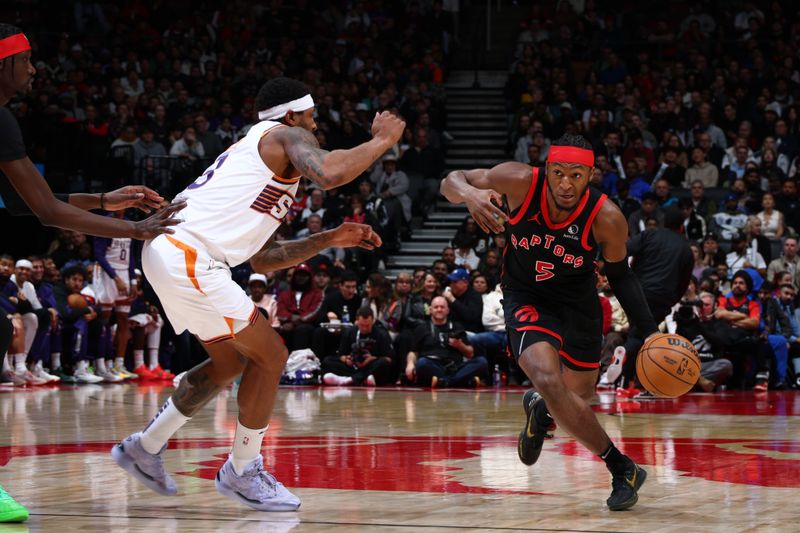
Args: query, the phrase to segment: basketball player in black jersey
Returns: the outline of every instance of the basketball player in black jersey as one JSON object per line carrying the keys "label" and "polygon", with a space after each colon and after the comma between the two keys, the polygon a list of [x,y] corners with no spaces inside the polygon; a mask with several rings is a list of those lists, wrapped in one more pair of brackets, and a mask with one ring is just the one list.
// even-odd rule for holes
{"label": "basketball player in black jersey", "polygon": [[581,136],[565,135],[550,147],[546,168],[536,168],[518,162],[506,162],[487,170],[452,171],[442,182],[441,193],[454,203],[465,203],[476,222],[486,231],[507,232],[507,244],[503,252],[502,283],[509,347],[536,389],[524,395],[526,423],[519,437],[518,454],[523,463],[532,466],[538,459],[546,432],[556,422],[588,449],[603,459],[612,475],[612,492],[606,503],[611,510],[626,510],[637,502],[639,489],[646,477],[646,472],[616,448],[586,402],[594,393],[600,359],[602,315],[595,288],[597,259],[601,250],[607,276],[626,314],[648,337],[657,330],[638,282],[628,265],[626,253],[627,223],[619,208],[604,195],[588,186],[594,167],[593,147]]}

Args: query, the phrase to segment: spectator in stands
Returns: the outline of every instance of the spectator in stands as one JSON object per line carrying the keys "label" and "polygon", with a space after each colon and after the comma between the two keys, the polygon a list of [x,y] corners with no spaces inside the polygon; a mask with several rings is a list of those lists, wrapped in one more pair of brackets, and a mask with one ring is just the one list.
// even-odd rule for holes
{"label": "spectator in stands", "polygon": [[707,160],[707,155],[699,146],[692,149],[691,156],[692,166],[686,170],[683,185],[694,184],[695,181],[699,181],[704,188],[717,187],[719,178],[719,170],[715,165]]}
{"label": "spectator in stands", "polygon": [[667,179],[663,178],[655,180],[653,190],[658,200],[657,199],[660,210],[665,210],[675,205],[678,203],[678,199],[670,193],[671,186]]}
{"label": "spectator in stands", "polygon": [[760,219],[756,215],[751,215],[744,229],[744,235],[748,243],[748,247],[750,250],[749,254],[753,257],[755,252],[760,253],[766,264],[762,272],[760,272],[761,276],[766,275],[766,267],[772,260],[772,246],[768,238],[762,235],[762,224]]}
{"label": "spectator in stands", "polygon": [[197,140],[203,147],[203,151],[206,158],[210,159],[214,159],[223,152],[223,147],[222,142],[219,136],[209,130],[209,122],[206,116],[202,114],[197,114],[194,119],[194,124]]}
{"label": "spectator in stands", "polygon": [[452,319],[462,324],[468,332],[477,333],[483,331],[482,318],[482,297],[471,287],[469,272],[463,268],[456,268],[447,277],[450,285],[443,291],[443,296],[448,302]]}
{"label": "spectator in stands", "polygon": [[679,187],[685,182],[685,176],[687,171],[685,167],[679,164],[678,159],[679,150],[669,145],[664,151],[662,156],[663,160],[656,174],[656,178],[666,180],[669,186],[674,187]]}
{"label": "spectator in stands", "polygon": [[309,197],[308,206],[304,208],[299,217],[295,219],[295,226],[298,228],[307,224],[307,222],[312,215],[316,215],[319,219],[319,229],[316,229],[316,220],[311,229],[307,226],[309,234],[301,234],[298,232],[297,237],[299,238],[320,232],[323,226],[322,222],[326,212],[324,205],[325,194],[323,190],[315,187],[310,190]]}
{"label": "spectator in stands", "polygon": [[[695,136],[696,146],[703,150],[707,161],[711,164],[719,171],[725,154],[725,148],[727,147],[727,143],[723,144],[717,144],[713,142],[710,134],[704,131],[699,133]],[[712,186],[718,186],[719,182],[718,181]]]}
{"label": "spectator in stands", "polygon": [[749,241],[745,235],[738,235],[733,238],[731,242],[732,251],[726,255],[726,262],[729,272],[733,272],[747,268],[753,268],[765,274],[767,266],[762,256],[757,250],[749,246]]}
{"label": "spectator in stands", "polygon": [[477,269],[479,264],[480,260],[471,245],[472,243],[472,239],[465,235],[457,235],[453,240],[454,261],[455,267],[462,267],[470,271]]}
{"label": "spectator in stands", "polygon": [[678,207],[681,211],[684,218],[683,227],[684,225],[684,233],[690,241],[700,242],[706,233],[706,224],[705,219],[696,213],[691,198],[683,197],[678,202]]}
{"label": "spectator in stands", "polygon": [[673,320],[677,326],[675,332],[690,340],[696,348],[701,361],[701,375],[696,385],[706,392],[710,392],[726,382],[733,372],[733,366],[730,360],[721,357],[716,353],[712,344],[706,337],[705,326],[714,319],[716,307],[716,301],[713,294],[702,291],[699,295],[699,308],[691,301],[682,302],[681,307],[673,314]]}
{"label": "spectator in stands", "polygon": [[369,386],[384,385],[392,382],[392,373],[394,353],[388,332],[384,328],[376,326],[373,311],[370,307],[362,307],[356,312],[355,327],[347,328],[342,334],[337,355],[326,356],[322,362],[323,382],[327,385],[365,385]]}
{"label": "spectator in stands", "polygon": [[[335,287],[331,285],[332,280],[331,277],[331,266],[327,261],[321,260],[316,263],[313,281],[314,285],[323,292],[323,297],[329,293],[335,291]],[[308,261],[313,261],[313,258]]]}
{"label": "spectator in stands", "polygon": [[391,284],[381,272],[373,272],[368,277],[364,287],[365,293],[362,299],[361,306],[367,306],[372,308],[377,322],[383,327],[388,329],[389,309],[393,299],[393,290]]}
{"label": "spectator in stands", "polygon": [[783,235],[785,230],[783,213],[775,209],[775,198],[771,193],[767,192],[762,195],[761,203],[762,211],[757,214],[758,219],[762,222],[762,232],[763,236],[771,240],[780,240]]}
{"label": "spectator in stands", "polygon": [[784,241],[782,255],[778,258],[769,263],[767,270],[767,280],[774,280],[778,273],[785,271],[789,273],[791,277],[791,282],[795,288],[800,287],[800,256],[798,256],[798,239],[795,237],[787,237]]}
{"label": "spectator in stands", "polygon": [[798,194],[797,182],[793,179],[788,179],[782,183],[781,193],[776,200],[776,208],[785,215],[785,225],[792,228],[796,233],[800,232],[800,201]]}
{"label": "spectator in stands", "polygon": [[[709,333],[712,339],[712,343],[730,352],[735,352],[741,356],[756,353],[758,344],[757,336],[760,323],[760,306],[747,296],[753,291],[752,277],[742,269],[734,273],[731,284],[731,297],[719,296],[714,318],[718,321],[718,326],[713,336]],[[765,357],[763,358],[756,376],[756,384],[765,391],[769,376]],[[741,372],[744,367],[734,365],[735,371]]]}
{"label": "spectator in stands", "polygon": [[629,195],[630,186],[629,181],[622,179],[616,181],[616,195],[611,198],[618,206],[627,220],[635,212],[640,209],[641,205],[638,201]]}
{"label": "spectator in stands", "polygon": [[725,211],[714,214],[711,218],[710,231],[714,232],[719,234],[723,240],[732,240],[735,236],[740,235],[747,221],[747,215],[740,211],[738,200],[740,198],[734,193],[729,193],[725,198]]}
{"label": "spectator in stands", "polygon": [[268,292],[269,286],[274,283],[274,279],[269,279],[263,274],[254,273],[249,276],[248,282],[248,286],[251,298],[254,304],[268,321],[273,328],[280,328],[280,323],[277,314],[277,300],[274,295]]}
{"label": "spectator in stands", "polygon": [[716,212],[716,204],[705,196],[705,189],[703,185],[699,180],[695,180],[690,185],[690,197],[695,210],[698,215],[707,219]]}
{"label": "spectator in stands", "polygon": [[[442,152],[431,147],[428,142],[427,132],[422,129],[417,129],[414,135],[414,145],[404,153],[399,162],[400,169],[408,173],[414,173],[421,177],[421,201],[423,206],[432,206],[438,194],[439,186],[444,168],[444,157]],[[410,180],[416,179],[410,176]]]}
{"label": "spectator in stands", "polygon": [[310,347],[314,326],[318,319],[319,310],[323,299],[322,291],[313,286],[312,279],[312,270],[310,266],[304,263],[295,268],[291,278],[290,289],[284,291],[279,295],[277,315],[280,323],[279,332],[284,339],[290,352]]}
{"label": "spectator in stands", "polygon": [[[482,292],[475,290],[481,295],[483,307],[482,312],[482,322],[484,331],[479,333],[468,333],[467,338],[470,344],[474,346],[478,353],[486,354],[488,359],[494,362],[498,361],[505,346],[507,337],[505,329],[504,312],[502,304],[503,293],[499,284],[492,290]],[[485,287],[486,281],[481,274],[473,278],[473,289],[475,282],[482,279]]]}
{"label": "spectator in stands", "polygon": [[479,255],[483,254],[487,250],[488,244],[488,238],[481,230],[473,218],[469,215],[467,215],[462,222],[451,244],[454,244],[455,240],[461,237],[466,238],[469,242],[472,249]]}
{"label": "spectator in stands", "polygon": [[751,161],[751,152],[745,144],[739,142],[734,148],[734,155],[728,160],[723,162],[723,171],[726,172],[725,179],[726,182],[730,183],[737,178],[743,178],[747,167],[747,163]]}
{"label": "spectator in stands", "polygon": [[198,141],[195,129],[190,126],[184,129],[180,138],[176,140],[170,149],[170,155],[176,156],[190,160],[195,160],[204,158],[206,154],[203,145]]}
{"label": "spectator in stands", "polygon": [[479,264],[478,269],[481,273],[486,278],[488,287],[492,287],[500,283],[500,254],[501,252],[494,248],[490,248],[484,255]]}
{"label": "spectator in stands", "polygon": [[331,292],[325,296],[319,310],[320,321],[334,324],[338,323],[342,326],[329,328],[319,327],[314,330],[312,340],[312,349],[320,360],[334,354],[340,344],[343,328],[352,325],[356,311],[360,306],[360,299],[357,286],[357,275],[351,271],[346,271],[342,273],[338,289]]}
{"label": "spectator in stands", "polygon": [[641,207],[630,215],[628,219],[629,235],[632,237],[644,232],[646,228],[645,222],[648,217],[654,217],[658,220],[659,225],[663,225],[664,215],[658,205],[659,198],[654,192],[648,192],[643,195],[642,200]]}
{"label": "spectator in stands", "polygon": [[137,140],[136,130],[134,126],[128,125],[123,128],[118,138],[114,140],[111,144],[112,149],[123,146],[135,147]]}
{"label": "spectator in stands", "polygon": [[447,300],[442,297],[435,297],[431,304],[431,320],[427,323],[419,326],[415,329],[411,352],[407,353],[405,375],[409,382],[416,382],[418,385],[443,388],[451,386],[478,386],[480,382],[479,376],[487,374],[488,364],[485,358],[475,354],[474,349],[469,343],[466,332],[461,324],[449,319],[449,308]]}
{"label": "spectator in stands", "polygon": [[370,177],[374,184],[375,190],[382,200],[386,210],[388,219],[386,237],[383,244],[391,248],[398,247],[403,228],[407,228],[411,221],[412,200],[407,193],[409,189],[409,178],[403,171],[397,170],[397,158],[392,152],[383,156],[380,165],[376,165]]}
{"label": "spectator in stands", "polygon": [[[791,311],[792,317],[794,319],[792,305],[796,293],[792,286],[788,285],[778,288],[779,294],[778,299],[772,296],[772,285],[768,282],[764,282],[758,291],[758,302],[760,306],[762,339],[768,343],[771,353],[765,353],[764,357],[774,357],[774,363],[772,377],[775,389],[783,389],[787,387],[789,354],[789,349],[794,338],[793,330],[787,310]],[[789,307],[784,305],[784,298],[788,299]],[[760,346],[762,350],[768,347]]]}
{"label": "spectator in stands", "polygon": [[[144,127],[140,136],[133,145],[133,150],[134,164],[136,169],[140,169],[143,160],[148,157],[155,156],[166,156],[166,151],[163,145],[155,139],[153,131],[150,127]],[[154,166],[152,163],[146,168],[141,169],[146,172],[152,171]]]}
{"label": "spectator in stands", "polygon": [[692,275],[694,279],[699,280],[703,278],[703,274],[709,268],[703,261],[703,257],[701,244],[693,242],[689,244],[692,251],[694,264],[692,271]]}

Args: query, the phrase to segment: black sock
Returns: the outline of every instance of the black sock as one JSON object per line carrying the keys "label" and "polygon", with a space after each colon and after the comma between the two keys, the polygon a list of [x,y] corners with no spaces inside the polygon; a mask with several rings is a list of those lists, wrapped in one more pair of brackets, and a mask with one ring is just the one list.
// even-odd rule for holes
{"label": "black sock", "polygon": [[629,465],[632,460],[620,452],[612,442],[606,451],[598,456],[606,463],[608,469],[614,474],[622,474]]}
{"label": "black sock", "polygon": [[553,423],[553,419],[547,410],[544,399],[543,399],[535,404],[534,409],[534,418],[538,426],[543,427],[549,427]]}

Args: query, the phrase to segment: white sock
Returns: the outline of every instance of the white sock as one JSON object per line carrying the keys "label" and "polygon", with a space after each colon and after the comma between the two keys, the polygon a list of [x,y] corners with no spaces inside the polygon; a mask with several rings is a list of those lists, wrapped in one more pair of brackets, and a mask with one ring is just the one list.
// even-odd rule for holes
{"label": "white sock", "polygon": [[103,372],[103,373],[107,372],[106,363],[104,359],[102,358],[97,358],[95,361],[95,368],[96,372]]}
{"label": "white sock", "polygon": [[9,358],[5,353],[2,358],[2,370],[3,372],[10,371],[12,370],[11,366],[9,362]]}
{"label": "white sock", "polygon": [[120,369],[124,368],[124,358],[122,357],[116,357],[114,360],[114,367]]}
{"label": "white sock", "polygon": [[158,348],[154,349],[148,349],[148,353],[149,369],[153,369],[159,365],[158,354]]}
{"label": "white sock", "polygon": [[144,350],[140,349],[136,349],[133,351],[134,357],[134,368],[139,368],[139,367],[144,365]]}
{"label": "white sock", "polygon": [[76,366],[75,367],[75,374],[82,372],[86,372],[88,369],[88,361],[84,360],[80,360],[82,361],[78,361]]}
{"label": "white sock", "polygon": [[59,352],[53,352],[55,353],[51,353],[51,370],[55,370],[61,367],[61,353]]}
{"label": "white sock", "polygon": [[27,355],[23,353],[14,354],[15,368],[16,373],[23,373],[27,370],[26,365],[26,361]]}
{"label": "white sock", "polygon": [[142,446],[147,453],[155,454],[159,453],[172,435],[181,427],[191,419],[179,412],[172,402],[170,397],[142,432],[141,441]]}
{"label": "white sock", "polygon": [[244,426],[237,420],[237,427],[230,457],[234,470],[237,475],[242,475],[247,466],[259,455],[264,435],[269,426],[259,429],[251,429]]}

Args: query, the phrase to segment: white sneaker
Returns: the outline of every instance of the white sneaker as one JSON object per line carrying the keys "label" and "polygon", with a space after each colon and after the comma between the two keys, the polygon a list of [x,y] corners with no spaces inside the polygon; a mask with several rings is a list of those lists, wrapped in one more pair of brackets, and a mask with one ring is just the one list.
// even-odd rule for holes
{"label": "white sneaker", "polygon": [[375,387],[376,383],[375,379],[373,375],[369,375],[364,381],[364,384],[369,387]]}
{"label": "white sneaker", "polygon": [[180,373],[173,378],[173,385],[176,389],[179,386],[181,379],[185,376],[187,372],[185,371]]}
{"label": "white sneaker", "polygon": [[341,376],[331,373],[326,373],[323,377],[323,381],[326,385],[339,386],[352,385],[352,377],[347,377]]}
{"label": "white sneaker", "polygon": [[74,372],[74,376],[79,383],[85,383],[94,384],[99,383],[104,381],[104,379],[90,372],[88,368],[83,368],[79,366]]}
{"label": "white sneaker", "polygon": [[25,381],[28,385],[33,386],[42,385],[48,383],[45,379],[37,377],[31,372],[27,370],[21,371],[17,371],[16,374],[19,378]]}
{"label": "white sneaker", "polygon": [[32,371],[33,375],[41,379],[43,379],[48,383],[56,383],[62,380],[57,376],[50,374],[44,369],[41,361],[38,361],[35,365]]}
{"label": "white sneaker", "polygon": [[215,479],[215,485],[219,493],[256,510],[277,512],[297,510],[301,504],[300,499],[289,491],[271,475],[263,469],[263,458],[260,454],[247,467],[241,476],[237,475],[229,457],[218,472]]}
{"label": "white sneaker", "polygon": [[150,489],[162,495],[172,496],[178,492],[174,481],[165,470],[163,462],[162,453],[166,445],[156,454],[149,454],[141,445],[141,433],[134,433],[113,447],[111,451],[112,456],[117,464]]}
{"label": "white sneaker", "polygon": [[626,351],[624,346],[618,346],[614,351],[611,363],[607,369],[601,382],[611,384],[616,383],[622,373],[624,363],[626,359]]}
{"label": "white sneaker", "polygon": [[104,371],[96,368],[95,370],[96,376],[102,378],[103,381],[110,383],[119,383],[123,381],[123,378],[115,374],[111,371],[107,369]]}
{"label": "white sneaker", "polygon": [[124,380],[135,380],[139,378],[137,374],[127,371],[127,369],[123,367],[114,366],[110,370],[115,374],[120,377]]}

